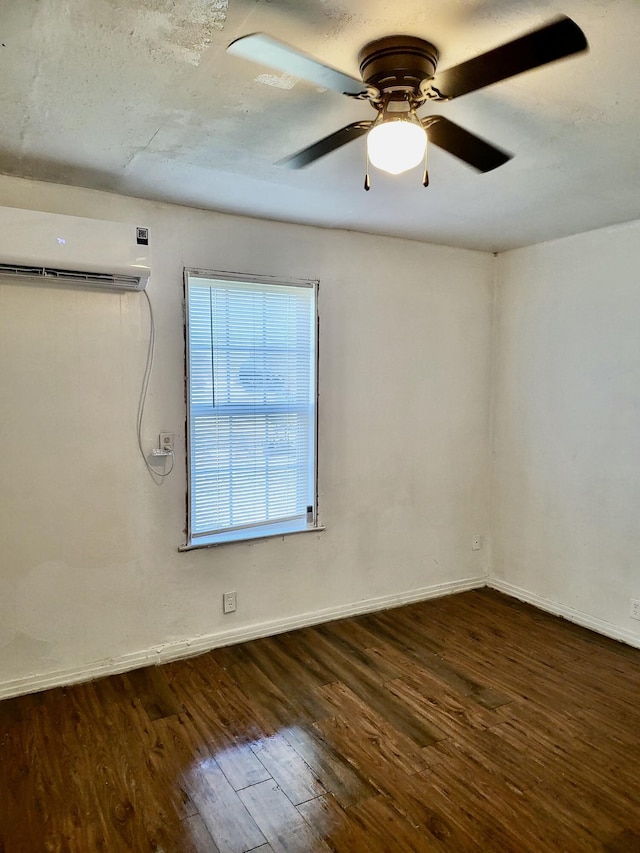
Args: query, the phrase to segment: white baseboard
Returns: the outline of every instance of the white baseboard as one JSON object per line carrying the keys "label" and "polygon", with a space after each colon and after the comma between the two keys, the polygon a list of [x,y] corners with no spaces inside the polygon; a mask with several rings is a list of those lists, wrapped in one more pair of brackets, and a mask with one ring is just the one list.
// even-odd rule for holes
{"label": "white baseboard", "polygon": [[206,652],[214,648],[239,643],[320,623],[390,608],[483,587],[487,584],[485,576],[438,584],[397,594],[362,600],[355,603],[305,613],[284,619],[268,621],[248,626],[159,645],[146,649],[72,668],[54,670],[0,683],[0,699],[90,680],[105,676],[124,672],[153,664],[159,664]]}
{"label": "white baseboard", "polygon": [[640,648],[640,635],[619,627],[611,623],[562,604],[553,601],[497,578],[486,578],[486,586],[530,604],[540,609],[555,615],[560,616],[574,623],[615,640],[621,641],[636,648]]}

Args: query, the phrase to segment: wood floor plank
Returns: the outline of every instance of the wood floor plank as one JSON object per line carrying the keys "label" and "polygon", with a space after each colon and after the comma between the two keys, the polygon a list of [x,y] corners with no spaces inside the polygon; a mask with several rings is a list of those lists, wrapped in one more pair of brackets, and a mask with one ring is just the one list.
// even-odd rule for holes
{"label": "wood floor plank", "polygon": [[252,702],[229,673],[225,673],[226,684],[212,688],[208,687],[205,673],[199,673],[199,679],[195,680],[188,679],[175,689],[179,689],[179,696],[185,706],[185,713],[193,719],[203,738],[213,737],[224,745],[228,745],[229,741],[249,743],[254,739],[274,734],[280,728],[270,720],[261,711],[261,707]]}
{"label": "wood floor plank", "polygon": [[220,853],[219,849],[213,840],[204,822],[198,814],[182,820],[181,826],[184,834],[180,840],[180,853]]}
{"label": "wood floor plank", "polygon": [[247,662],[241,665],[234,665],[231,669],[234,678],[258,717],[266,728],[271,728],[274,733],[284,726],[297,721],[302,721],[308,718],[301,708],[297,707],[251,662]]}
{"label": "wood floor plank", "polygon": [[[189,703],[188,710],[175,718],[166,718],[154,722],[154,730],[164,733],[164,741],[171,741],[178,752],[202,760],[213,756],[235,791],[270,777],[264,766],[255,755],[251,748],[252,743],[273,733],[257,730],[253,723],[247,732],[236,722],[224,724],[217,716],[205,697],[196,696]],[[239,730],[242,736],[236,735]]]}
{"label": "wood floor plank", "polygon": [[[331,793],[324,795],[301,804],[297,807],[298,811],[306,821],[325,842],[333,852],[339,850],[347,843],[352,851],[357,853],[360,834],[356,827],[351,824],[347,812]],[[376,840],[372,838],[372,845],[370,853],[377,853]]]}
{"label": "wood floor plank", "polygon": [[421,821],[416,822],[415,814],[409,815],[403,814],[389,797],[382,795],[368,798],[352,808],[344,810],[331,796],[327,795],[300,805],[298,809],[310,825],[320,832],[330,848],[338,853],[389,853],[397,850],[406,853],[432,853],[443,850],[455,850],[461,853],[480,853],[481,849],[471,839],[427,806],[422,810]]}
{"label": "wood floor plank", "polygon": [[339,681],[319,689],[324,699],[334,710],[334,718],[316,724],[321,731],[341,731],[353,739],[354,746],[359,743],[378,753],[387,762],[395,765],[404,772],[413,773],[426,768],[422,750],[415,742],[399,731],[349,688]]}
{"label": "wood floor plank", "polygon": [[603,853],[636,853],[640,848],[640,833],[628,829],[614,833],[603,845]]}
{"label": "wood floor plank", "polygon": [[538,762],[529,762],[527,752],[515,749],[513,742],[501,737],[502,732],[500,726],[490,730],[461,732],[458,736],[440,742],[436,748],[440,753],[452,757],[460,764],[466,764],[471,774],[491,764],[496,768],[495,776],[521,793],[540,783],[544,777],[544,767]]}
{"label": "wood floor plank", "polygon": [[376,646],[380,643],[386,643],[397,644],[407,651],[411,651],[419,656],[425,653],[430,654],[438,654],[442,649],[442,644],[423,635],[419,639],[415,631],[403,624],[402,613],[394,611],[370,614],[358,618],[358,625],[370,635],[370,646]]}
{"label": "wood floor plank", "polygon": [[385,743],[384,734],[377,737],[364,737],[354,721],[333,719],[321,721],[315,724],[329,744],[347,759],[378,793],[391,793],[411,786],[416,773],[409,772],[394,753],[393,748]]}
{"label": "wood floor plank", "polygon": [[280,648],[293,672],[297,674],[308,689],[322,686],[334,680],[334,675],[321,661],[316,658],[312,651],[315,628],[307,628],[284,634],[278,635],[270,639]]}
{"label": "wood floor plank", "polygon": [[243,644],[247,661],[251,662],[261,669],[273,684],[278,685],[283,693],[302,698],[308,693],[310,688],[321,686],[325,683],[325,679],[315,674],[309,666],[297,666],[295,656],[292,662],[292,650],[296,647],[297,643],[295,636],[287,634]]}
{"label": "wood floor plank", "polygon": [[9,731],[12,727],[24,721],[27,715],[25,697],[17,697],[0,701],[0,732],[5,733]]}
{"label": "wood floor plank", "polygon": [[154,720],[181,713],[183,709],[177,700],[175,695],[171,690],[165,674],[160,666],[149,666],[129,672],[126,676],[131,686],[133,695],[137,697],[151,720]]}
{"label": "wood floor plank", "polygon": [[[165,846],[179,820],[178,807],[174,800],[174,789],[166,790],[156,784],[153,765],[146,761],[153,742],[146,715],[136,699],[127,703],[103,701],[100,683],[78,685],[68,693],[69,713],[64,719],[70,723],[69,727],[59,727],[56,739],[59,748],[64,742],[73,758],[73,764],[60,760],[60,756],[48,755],[48,764],[43,767],[47,783],[64,797],[65,805],[62,810],[64,833],[68,841],[79,847],[83,843],[93,844],[94,840],[80,842],[86,827],[95,836],[102,837],[108,850],[133,849],[139,845],[141,837]],[[86,815],[74,811],[83,800],[95,803],[87,821]],[[99,716],[102,725],[97,729],[93,722]],[[55,768],[62,774],[56,778]]]}
{"label": "wood floor plank", "polygon": [[[242,797],[243,792],[249,789],[236,793],[213,758],[191,768],[184,773],[185,781],[190,798],[194,803],[207,829],[221,853],[244,853],[264,843],[266,839],[245,807]],[[275,784],[271,782],[258,783],[265,785]]]}
{"label": "wood floor plank", "polygon": [[251,748],[256,756],[292,803],[296,805],[321,795],[325,792],[325,788],[309,766],[281,733],[255,743]]}
{"label": "wood floor plank", "polygon": [[[425,833],[422,827],[410,823],[405,816],[400,814],[388,797],[381,795],[380,796],[364,801],[351,809],[350,817],[360,823],[365,831],[365,836],[371,836],[379,838],[392,838],[393,850],[399,853],[410,853],[442,850],[443,848],[436,834],[432,833]],[[441,823],[437,829],[438,835],[443,831]]]}
{"label": "wood floor plank", "polygon": [[329,848],[316,834],[291,802],[274,782],[263,782],[239,792],[239,796],[249,812],[266,837],[274,853],[329,853]]}
{"label": "wood floor plank", "polygon": [[336,801],[342,806],[350,806],[375,794],[376,790],[342,755],[331,749],[328,743],[311,727],[302,727],[297,725],[282,729],[282,735],[294,748],[314,771],[324,788],[334,796]]}
{"label": "wood floor plank", "polygon": [[[514,837],[503,821],[494,819],[475,803],[472,797],[460,797],[457,780],[451,780],[445,771],[424,773],[426,789],[421,796],[421,801],[428,803],[429,807],[438,813],[444,815],[452,833],[460,832],[463,839],[468,838],[469,842],[462,842],[455,846],[451,845],[450,850],[476,850],[485,853],[496,851],[507,853],[529,853],[519,838]],[[554,853],[559,848],[550,846],[547,850],[541,846],[539,852]],[[500,795],[509,799],[509,790],[501,790]]]}
{"label": "wood floor plank", "polygon": [[[388,721],[393,727],[420,746],[428,746],[440,739],[441,733],[428,725],[422,720],[413,717],[408,709],[400,702],[396,701],[359,661],[352,661],[342,654],[340,647],[317,634],[309,651],[333,673],[335,680],[347,685],[365,703]],[[326,695],[326,688],[318,688],[316,692],[322,696]]]}
{"label": "wood floor plank", "polygon": [[330,848],[338,853],[388,853],[398,851],[402,853],[432,853],[436,851],[457,849],[466,853],[480,853],[471,840],[458,832],[453,839],[449,834],[445,824],[431,812],[429,829],[423,824],[415,823],[413,818],[401,812],[389,797],[381,794],[365,800],[345,811],[330,796],[322,797],[299,806],[299,810],[311,826],[318,827]]}
{"label": "wood floor plank", "polygon": [[427,720],[434,730],[441,733],[440,741],[453,736],[464,728],[484,730],[489,727],[491,723],[495,724],[495,720],[490,721],[489,715],[480,713],[483,709],[469,702],[459,701],[446,695],[446,691],[429,690],[429,679],[423,679],[419,681],[414,678],[399,678],[385,683],[385,687],[393,695],[405,703],[415,715]]}
{"label": "wood floor plank", "polygon": [[367,672],[369,676],[382,683],[400,676],[400,671],[377,653],[376,649],[364,648],[359,645],[357,640],[353,635],[350,625],[340,621],[316,626],[315,631],[321,636],[326,638],[341,650],[343,654],[350,662],[357,661]]}
{"label": "wood floor plank", "polygon": [[[508,850],[520,853],[534,853],[543,849],[541,835],[548,823],[545,818],[534,824],[531,820],[525,820],[523,816],[523,799],[520,793],[514,791],[502,781],[494,778],[491,774],[475,768],[471,773],[469,767],[446,756],[444,763],[429,776],[429,782],[445,801],[450,801],[454,804],[464,802],[464,813],[478,823],[473,830],[468,823],[466,827],[488,849]],[[558,838],[558,827],[554,826],[549,836]],[[458,812],[457,820],[462,816]],[[463,799],[462,791],[466,792]]]}
{"label": "wood floor plank", "polygon": [[229,781],[233,788],[237,791],[249,786],[270,779],[271,775],[254,751],[256,743],[261,744],[263,740],[258,740],[251,744],[242,743],[229,745],[222,748],[216,747],[214,754],[215,760]]}
{"label": "wood floor plank", "polygon": [[[173,844],[174,834],[179,834],[180,820],[192,812],[183,790],[166,771],[163,761],[164,750],[146,713],[136,698],[126,700],[120,691],[122,684],[116,681],[118,688],[107,703],[103,703],[104,688],[111,686],[98,682],[79,686],[69,693],[73,731],[77,744],[81,745],[83,764],[79,766],[77,755],[74,764],[73,778],[77,790],[93,783],[95,796],[104,806],[100,813],[104,833],[116,850],[115,835],[118,844],[141,847],[141,839],[148,839],[149,845],[164,848]],[[99,714],[102,724],[98,732],[94,721]],[[90,779],[85,778],[93,771]]]}
{"label": "wood floor plank", "polygon": [[276,673],[263,665],[258,655],[254,661],[253,655],[247,652],[245,661],[231,667],[231,671],[242,690],[252,701],[262,707],[267,718],[277,725],[282,725],[294,720],[305,721],[312,721],[326,717],[329,713],[314,691],[301,691],[297,689],[287,689],[286,685],[281,686]]}

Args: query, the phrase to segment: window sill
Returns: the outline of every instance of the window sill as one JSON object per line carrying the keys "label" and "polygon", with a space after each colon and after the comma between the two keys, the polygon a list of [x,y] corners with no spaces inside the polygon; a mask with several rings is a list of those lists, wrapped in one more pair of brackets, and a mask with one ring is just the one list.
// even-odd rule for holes
{"label": "window sill", "polygon": [[239,539],[209,543],[183,545],[178,547],[178,552],[184,552],[212,548],[216,548],[233,545],[251,544],[269,539],[279,538],[283,539],[293,536],[309,533],[317,533],[326,530],[325,526],[308,527],[301,530],[268,534],[259,537]]}

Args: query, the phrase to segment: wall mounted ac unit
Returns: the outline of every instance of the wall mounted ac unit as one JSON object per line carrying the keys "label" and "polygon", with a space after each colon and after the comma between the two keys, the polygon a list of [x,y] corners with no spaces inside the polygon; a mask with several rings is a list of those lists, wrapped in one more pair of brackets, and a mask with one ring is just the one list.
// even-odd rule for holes
{"label": "wall mounted ac unit", "polygon": [[148,242],[148,229],[129,224],[69,216],[15,208],[0,207],[0,277],[4,277],[72,284],[118,290],[141,290],[145,288],[150,275],[150,258]]}

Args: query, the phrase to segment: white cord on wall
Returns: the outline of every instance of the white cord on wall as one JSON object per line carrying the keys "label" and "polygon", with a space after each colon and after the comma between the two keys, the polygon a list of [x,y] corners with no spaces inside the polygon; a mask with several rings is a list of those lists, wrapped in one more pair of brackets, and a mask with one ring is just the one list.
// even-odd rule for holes
{"label": "white cord on wall", "polygon": [[144,451],[142,443],[142,428],[147,392],[153,365],[155,346],[155,323],[152,305],[150,298],[146,290],[143,293],[146,299],[148,307],[150,328],[149,339],[146,362],[142,383],[137,415],[137,436],[139,449],[145,464],[152,477],[164,478],[170,474],[173,470],[175,462],[175,458],[173,450],[170,451],[171,459],[171,466],[167,472],[160,472],[151,466]]}

